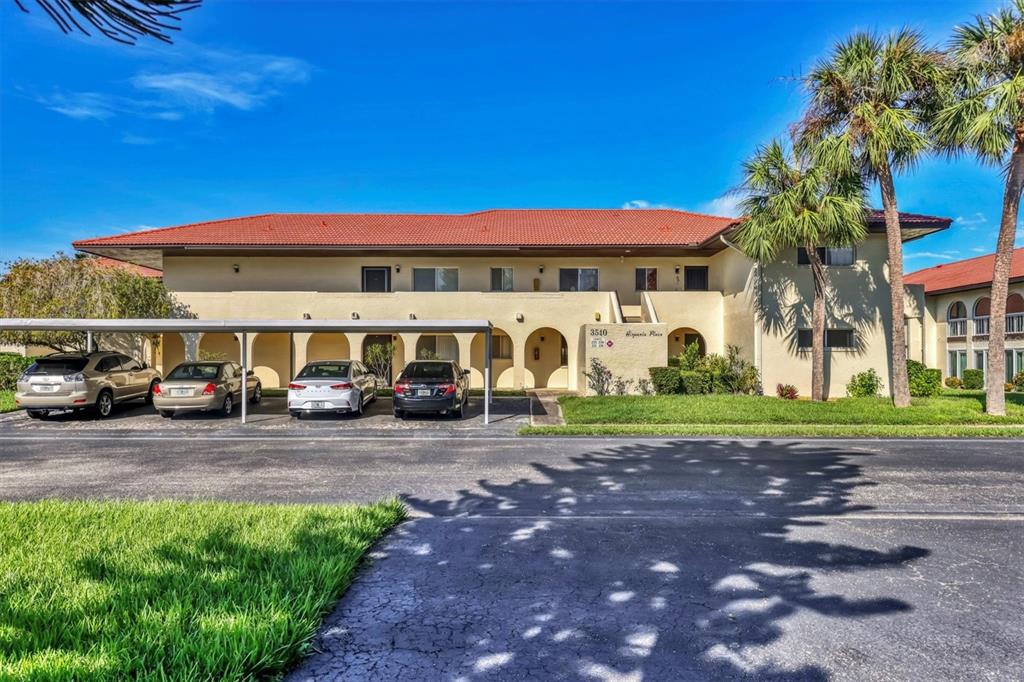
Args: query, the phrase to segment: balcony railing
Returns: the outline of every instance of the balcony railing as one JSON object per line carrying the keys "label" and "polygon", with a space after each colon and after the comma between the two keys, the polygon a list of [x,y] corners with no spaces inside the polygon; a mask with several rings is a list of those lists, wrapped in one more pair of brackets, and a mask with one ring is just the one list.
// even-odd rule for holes
{"label": "balcony railing", "polygon": [[947,337],[961,337],[966,336],[966,327],[967,319],[956,319],[947,321]]}
{"label": "balcony railing", "polygon": [[1024,313],[1015,313],[1006,315],[1006,333],[1024,333]]}
{"label": "balcony railing", "polygon": [[976,336],[989,335],[990,319],[988,316],[980,316],[973,319],[973,334]]}
{"label": "balcony railing", "polygon": [[[1005,334],[1024,334],[1024,313],[1012,313],[1005,316]],[[987,336],[990,332],[990,316],[979,316],[971,319],[973,336]],[[947,320],[947,337],[962,337],[966,335],[967,323],[966,319]]]}

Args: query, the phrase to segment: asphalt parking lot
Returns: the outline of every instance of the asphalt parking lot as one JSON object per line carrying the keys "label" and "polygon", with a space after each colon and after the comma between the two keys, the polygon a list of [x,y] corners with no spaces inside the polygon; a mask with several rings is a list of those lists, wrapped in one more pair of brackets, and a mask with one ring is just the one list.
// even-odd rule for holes
{"label": "asphalt parking lot", "polygon": [[529,424],[531,409],[538,410],[536,402],[527,397],[495,397],[490,410],[491,424],[485,425],[483,421],[483,397],[471,396],[464,418],[458,419],[444,415],[408,415],[404,420],[393,417],[391,397],[381,397],[366,406],[363,416],[326,414],[293,418],[288,414],[285,397],[265,396],[259,405],[248,404],[247,424],[241,425],[241,408],[236,407],[230,419],[215,413],[194,412],[178,415],[171,419],[160,418],[153,406],[134,401],[115,406],[113,414],[105,419],[100,419],[90,412],[72,413],[56,413],[43,420],[30,419],[22,410],[0,415],[0,429],[59,434],[123,431],[129,433],[160,431],[218,431],[236,433],[254,429],[258,432],[281,432],[312,433],[342,430],[346,433],[374,434],[391,432],[446,433],[454,435],[512,434],[522,425]]}
{"label": "asphalt parking lot", "polygon": [[0,424],[0,498],[162,498],[337,503],[401,496],[412,516],[377,547],[316,638],[313,655],[292,673],[291,680],[738,680],[1020,680],[1024,628],[1024,446],[1018,441],[840,441],[456,437],[446,433],[384,432],[358,437],[318,430],[219,432],[174,424],[162,431],[59,431],[60,422],[41,432]]}

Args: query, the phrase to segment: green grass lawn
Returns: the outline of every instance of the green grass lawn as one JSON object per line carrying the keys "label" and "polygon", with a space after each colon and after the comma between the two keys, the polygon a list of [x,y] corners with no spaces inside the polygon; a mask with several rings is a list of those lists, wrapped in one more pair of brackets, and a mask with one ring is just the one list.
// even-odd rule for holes
{"label": "green grass lawn", "polygon": [[15,410],[14,394],[14,390],[0,390],[0,413],[10,412]]}
{"label": "green grass lawn", "polygon": [[348,585],[363,554],[385,532],[404,517],[404,508],[395,500],[361,507],[296,506],[217,503],[44,501],[0,504],[0,679],[92,680],[99,679],[201,680],[276,677],[298,662],[323,616]]}
{"label": "green grass lawn", "polygon": [[679,435],[792,436],[964,436],[968,435],[1024,437],[1024,393],[1007,394],[1007,417],[994,417],[984,414],[984,393],[959,391],[932,398],[915,398],[909,408],[896,410],[886,398],[844,399],[821,403],[804,400],[790,401],[764,396],[707,395],[703,396],[621,396],[587,397],[567,396],[560,399],[566,426],[523,428],[525,434],[605,435],[624,434]]}

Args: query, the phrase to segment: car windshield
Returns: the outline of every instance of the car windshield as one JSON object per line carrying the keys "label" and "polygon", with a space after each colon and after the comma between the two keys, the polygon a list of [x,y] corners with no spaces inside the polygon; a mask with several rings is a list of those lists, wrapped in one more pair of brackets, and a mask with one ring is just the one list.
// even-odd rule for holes
{"label": "car windshield", "polygon": [[304,379],[329,378],[339,378],[348,376],[351,363],[345,362],[337,363],[315,363],[307,365],[299,372],[297,378]]}
{"label": "car windshield", "polygon": [[61,375],[77,373],[83,370],[88,363],[88,358],[67,357],[62,358],[39,358],[26,370],[26,374],[33,375]]}
{"label": "car windshield", "polygon": [[171,371],[166,378],[166,380],[211,380],[217,378],[221,366],[217,364],[184,364],[178,366]]}
{"label": "car windshield", "polygon": [[453,367],[450,363],[444,362],[415,362],[408,365],[403,372],[403,377],[409,379],[434,379],[451,380],[454,378]]}

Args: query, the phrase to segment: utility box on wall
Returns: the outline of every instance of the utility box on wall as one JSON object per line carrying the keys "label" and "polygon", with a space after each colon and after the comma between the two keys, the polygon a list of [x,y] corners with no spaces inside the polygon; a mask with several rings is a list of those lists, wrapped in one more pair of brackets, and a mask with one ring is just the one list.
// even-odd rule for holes
{"label": "utility box on wall", "polygon": [[[622,378],[632,382],[631,393],[640,393],[637,384],[640,379],[650,379],[648,368],[667,365],[668,351],[667,325],[663,324],[645,323],[591,324],[584,326],[582,371],[589,371],[592,358],[598,359],[610,370],[614,378]],[[579,388],[586,394],[593,394],[583,377]]]}

